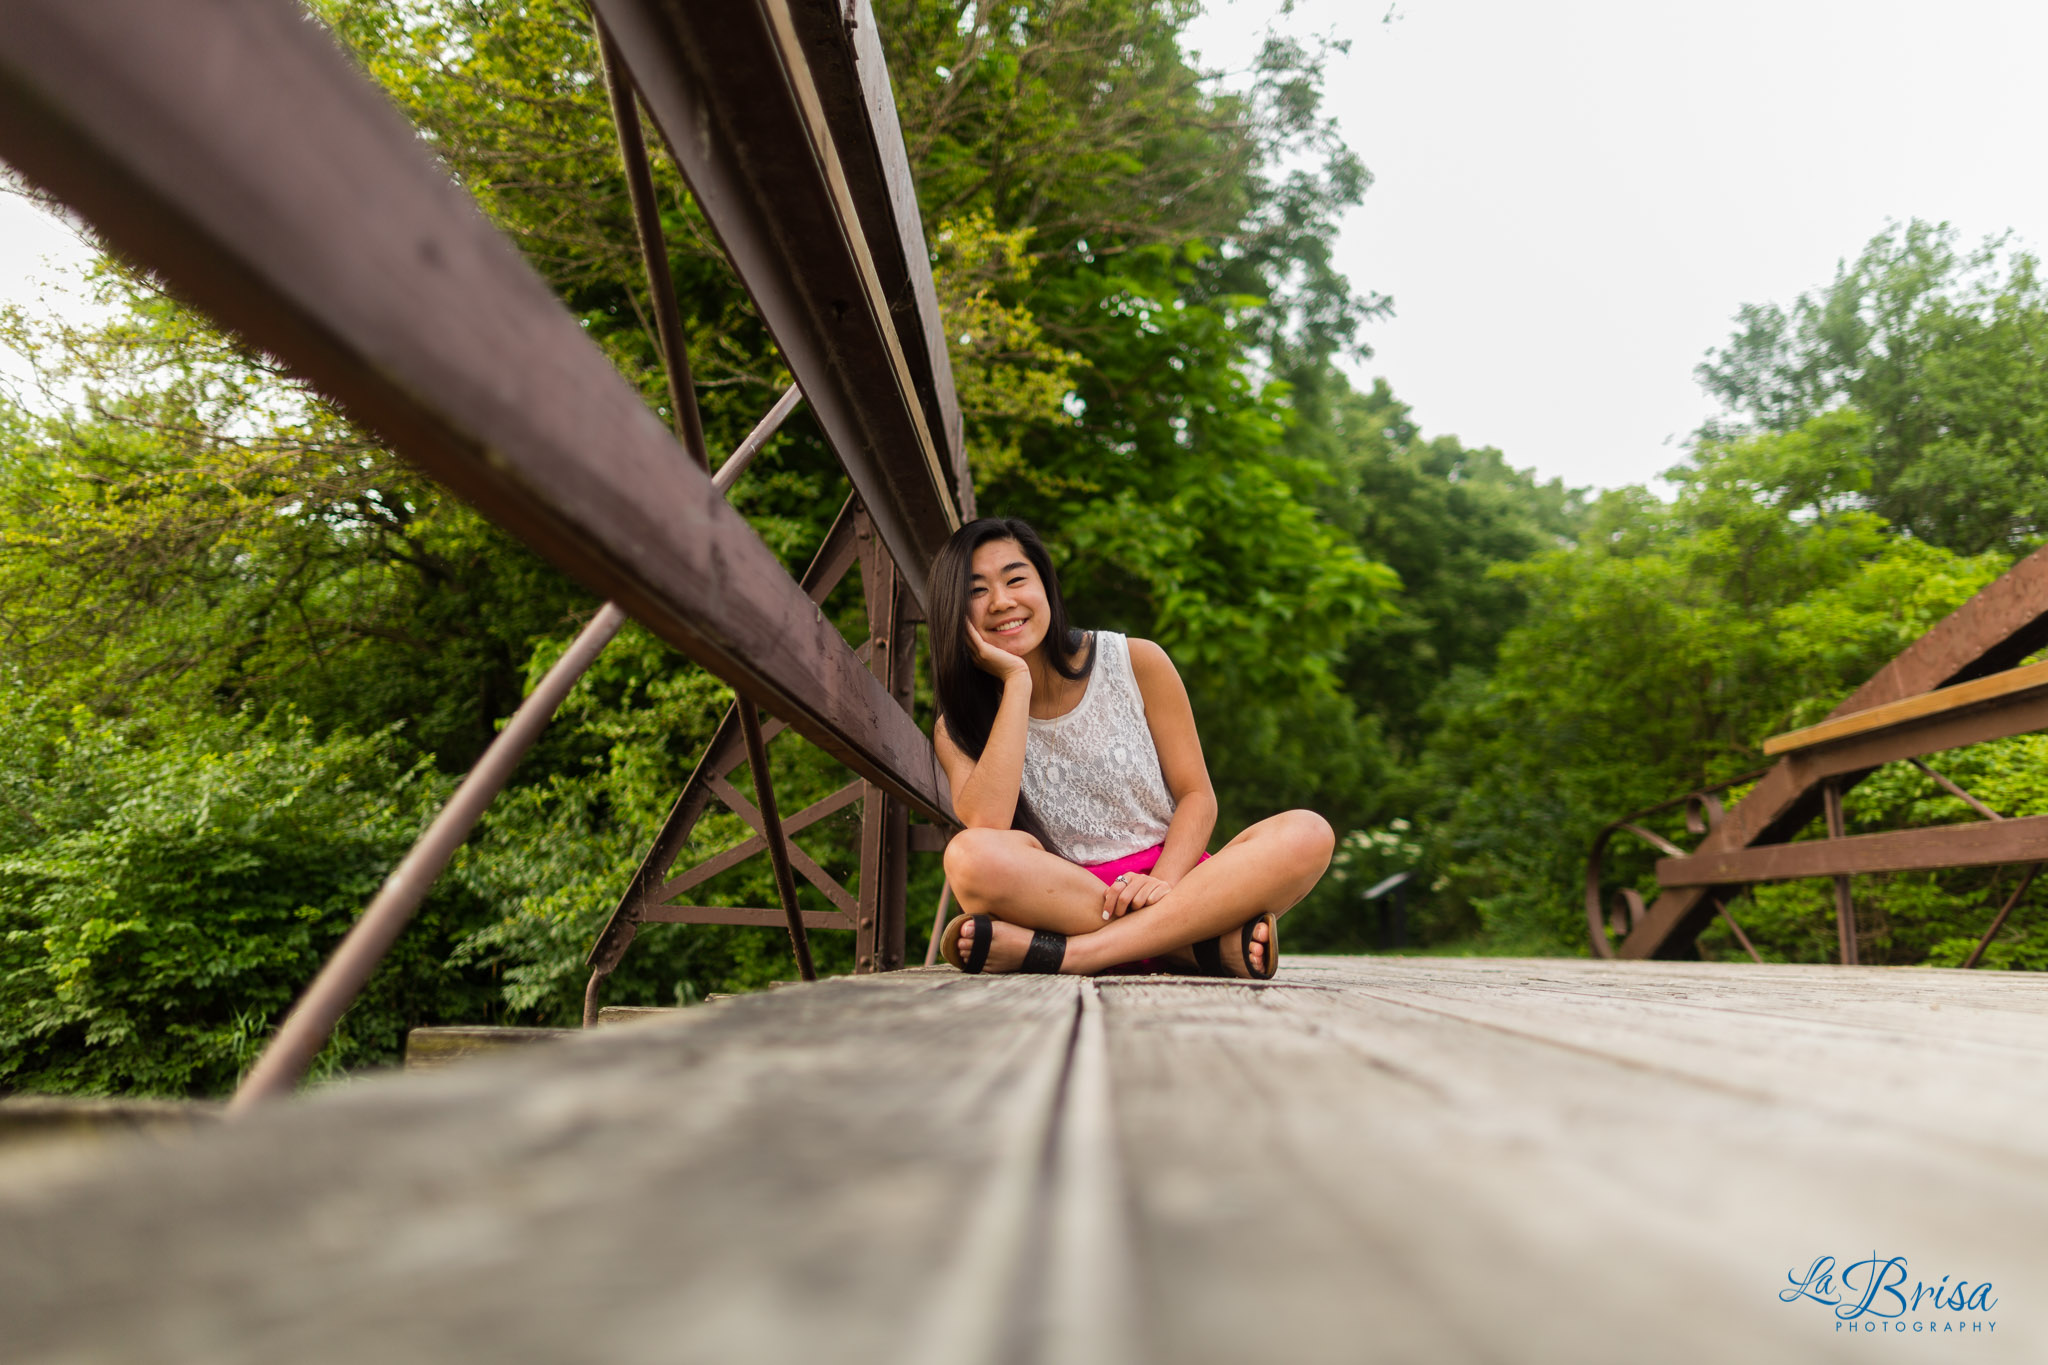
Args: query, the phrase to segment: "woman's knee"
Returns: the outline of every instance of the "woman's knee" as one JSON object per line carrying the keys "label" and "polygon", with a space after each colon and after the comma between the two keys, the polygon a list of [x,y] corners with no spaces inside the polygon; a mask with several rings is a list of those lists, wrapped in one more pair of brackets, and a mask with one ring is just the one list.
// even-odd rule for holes
{"label": "woman's knee", "polygon": [[976,828],[962,830],[947,843],[943,856],[945,871],[957,897],[977,896],[1005,882],[1019,854],[1039,848],[1038,841],[1021,831]]}
{"label": "woman's knee", "polygon": [[1312,863],[1320,870],[1327,867],[1333,855],[1336,838],[1334,829],[1326,818],[1312,810],[1298,809],[1283,813],[1280,819],[1283,823],[1283,833],[1293,847],[1296,857],[1304,864]]}

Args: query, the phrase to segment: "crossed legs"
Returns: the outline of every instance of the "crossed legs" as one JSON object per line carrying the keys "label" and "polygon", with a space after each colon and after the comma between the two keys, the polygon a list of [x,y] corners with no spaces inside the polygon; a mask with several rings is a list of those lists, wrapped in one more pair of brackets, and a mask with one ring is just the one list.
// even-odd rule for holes
{"label": "crossed legs", "polygon": [[[1166,895],[1149,906],[1106,923],[1101,920],[1103,883],[1083,868],[1047,852],[1037,840],[1018,831],[971,829],[956,835],[945,850],[945,867],[955,895],[968,915],[987,914],[996,920],[987,966],[992,972],[1013,969],[1022,959],[1035,929],[1068,935],[1063,972],[1090,975],[1117,964],[1162,955],[1223,934],[1227,953],[1234,951],[1235,929],[1264,912],[1285,912],[1312,889],[1329,865],[1335,836],[1328,822],[1312,811],[1294,809],[1255,823],[1190,872]],[[1252,967],[1263,968],[1264,926],[1258,928],[1252,950]],[[972,924],[963,927],[960,951],[964,958],[972,943]]]}

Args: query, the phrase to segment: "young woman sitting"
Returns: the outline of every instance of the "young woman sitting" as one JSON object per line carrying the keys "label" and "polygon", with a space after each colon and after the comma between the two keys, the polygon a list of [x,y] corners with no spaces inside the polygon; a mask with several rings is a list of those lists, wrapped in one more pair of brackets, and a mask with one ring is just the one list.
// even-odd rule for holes
{"label": "young woman sitting", "polygon": [[1328,821],[1310,810],[1288,811],[1251,825],[1212,857],[1205,851],[1218,811],[1185,687],[1165,651],[1153,642],[1070,628],[1051,561],[1031,526],[1014,519],[981,519],[960,528],[936,558],[931,580],[930,633],[940,717],[934,741],[963,829],[945,849],[945,872],[965,912],[945,928],[941,951],[962,971],[1095,974],[1110,969],[1192,971],[1221,976],[1271,978],[1278,965],[1277,917],[1314,887],[1330,862],[1335,839]]}

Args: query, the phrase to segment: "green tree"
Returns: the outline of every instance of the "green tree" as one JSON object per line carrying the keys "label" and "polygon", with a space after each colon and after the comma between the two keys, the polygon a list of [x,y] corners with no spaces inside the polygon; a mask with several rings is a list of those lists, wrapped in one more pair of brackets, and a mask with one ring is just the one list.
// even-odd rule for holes
{"label": "green tree", "polygon": [[1738,313],[1738,332],[1698,371],[1703,384],[1754,429],[1787,431],[1840,404],[1853,406],[1871,419],[1863,455],[1868,467],[1867,505],[1902,531],[1964,553],[2032,547],[2048,535],[2048,299],[2034,257],[1995,238],[1965,252],[1952,229],[1916,221],[1881,234],[1823,290],[1803,295],[1789,308],[1752,304]]}
{"label": "green tree", "polygon": [[1328,425],[1307,428],[1295,443],[1328,465],[1329,479],[1317,494],[1326,516],[1372,558],[1398,574],[1401,588],[1391,611],[1354,642],[1341,669],[1345,691],[1363,711],[1378,718],[1399,752],[1412,759],[1426,728],[1425,711],[1440,688],[1458,671],[1490,672],[1499,642],[1526,615],[1527,594],[1519,578],[1495,569],[1570,543],[1584,514],[1582,495],[1557,481],[1539,482],[1531,471],[1513,469],[1498,449],[1465,447],[1452,436],[1424,439],[1407,405],[1397,401],[1383,379],[1368,394],[1341,390]]}
{"label": "green tree", "polygon": [[127,272],[106,264],[88,284],[106,318],[89,325],[0,313],[0,342],[35,365],[34,410],[0,401],[0,627],[22,686],[104,716],[287,705],[322,728],[371,733],[403,721],[409,741],[454,771],[468,766],[521,695],[522,669],[534,641],[590,607],[587,595],[356,431],[285,373]]}
{"label": "green tree", "polygon": [[[201,713],[140,723],[58,713],[15,695],[0,705],[0,730],[12,759],[0,808],[0,1087],[89,1093],[215,1094],[233,1085],[266,1033],[348,927],[448,786],[389,735],[319,739],[308,725],[280,711],[254,727]],[[483,972],[450,970],[446,959],[478,915],[474,897],[458,880],[442,883],[344,1020],[322,1061],[328,1070],[393,1058],[410,1026],[453,1018],[489,1020],[497,1014],[494,985]]]}
{"label": "green tree", "polygon": [[[113,320],[69,330],[11,317],[5,340],[49,380],[28,405],[0,408],[0,665],[42,709],[32,727],[45,751],[114,753],[101,784],[54,760],[29,774],[0,895],[11,947],[0,1031],[26,1049],[9,1083],[60,1088],[219,1089],[423,818],[433,793],[470,760],[594,604],[585,593],[355,431],[271,364],[111,264],[101,277]],[[1188,669],[1233,822],[1287,803],[1363,811],[1384,767],[1376,736],[1341,690],[1348,650],[1387,610],[1395,581],[1324,510],[1329,474],[1289,445],[1370,308],[1329,266],[1335,218],[1366,180],[1318,111],[1319,53],[1270,47],[1247,94],[1230,94],[1184,60],[1178,38],[1193,6],[1122,0],[1012,8],[909,6],[881,7],[985,507],[1038,519],[1058,546],[1083,620],[1161,638]],[[574,1019],[583,951],[708,734],[725,689],[642,632],[629,629],[591,672],[457,863],[390,977],[393,1006],[360,1009],[335,1064],[389,1057],[405,1025],[440,1018]],[[641,270],[585,11],[571,0],[317,0],[321,13],[657,412],[665,401]],[[775,349],[672,166],[656,154],[664,224],[711,444],[734,443],[789,381]],[[645,935],[610,998],[664,1004],[786,976],[786,945],[770,931],[678,927]],[[792,567],[808,556],[844,495],[844,477],[801,414],[735,490],[734,503]],[[776,785],[798,804],[844,779],[818,752],[776,745]],[[763,870],[733,872],[704,889],[710,903],[772,903]],[[805,836],[829,869],[852,870],[850,819]],[[858,638],[858,585],[849,582],[825,610]],[[713,816],[698,835],[704,853],[742,837],[736,822]],[[179,819],[193,800],[235,813],[231,828]],[[405,774],[419,800],[374,805],[373,794]],[[277,868],[293,837],[310,841],[303,867]],[[845,968],[845,942],[824,938],[820,965]],[[154,782],[163,800],[122,806],[123,792]],[[147,942],[152,976],[121,945]]]}
{"label": "green tree", "polygon": [[[1583,920],[1578,898],[1585,850],[1597,826],[1628,811],[1757,767],[1763,738],[1817,718],[2007,565],[1997,552],[1971,558],[1892,532],[1881,518],[1859,506],[1868,423],[1854,413],[1830,413],[1792,431],[1706,445],[1678,471],[1679,494],[1667,505],[1636,489],[1602,494],[1578,543],[1499,570],[1529,594],[1529,615],[1501,643],[1497,670],[1458,689],[1429,748],[1424,767],[1444,797],[1434,829],[1436,872],[1446,879],[1445,894],[1499,945],[1542,951],[1582,952]],[[1647,875],[1648,851],[1637,863],[1624,854],[1617,876]]]}

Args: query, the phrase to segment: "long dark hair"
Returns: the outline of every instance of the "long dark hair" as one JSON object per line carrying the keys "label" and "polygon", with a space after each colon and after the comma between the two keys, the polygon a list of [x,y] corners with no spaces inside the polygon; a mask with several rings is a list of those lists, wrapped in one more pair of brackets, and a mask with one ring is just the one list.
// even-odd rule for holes
{"label": "long dark hair", "polygon": [[[1084,657],[1075,665],[1067,660],[1082,650],[1083,633],[1069,624],[1056,572],[1039,536],[1029,524],[1019,519],[983,518],[968,523],[953,534],[934,560],[929,583],[929,635],[937,702],[951,740],[965,753],[978,760],[983,753],[1002,699],[1002,683],[977,665],[966,629],[973,555],[980,546],[993,540],[1014,539],[1037,572],[1046,591],[1049,619],[1044,645],[1049,666],[1063,677],[1077,681],[1091,675],[1096,653],[1092,639]],[[1060,853],[1020,790],[1012,827],[1034,835],[1050,852]]]}

